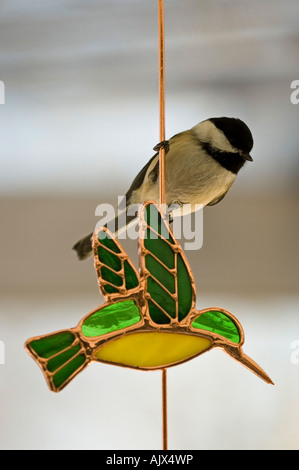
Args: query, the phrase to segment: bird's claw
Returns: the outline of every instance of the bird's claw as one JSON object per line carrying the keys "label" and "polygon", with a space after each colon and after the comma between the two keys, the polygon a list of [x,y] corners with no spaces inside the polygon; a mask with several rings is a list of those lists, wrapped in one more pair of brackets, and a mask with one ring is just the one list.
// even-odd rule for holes
{"label": "bird's claw", "polygon": [[155,151],[159,152],[161,148],[164,148],[166,153],[169,151],[169,141],[167,140],[165,140],[161,142],[156,145],[153,149]]}

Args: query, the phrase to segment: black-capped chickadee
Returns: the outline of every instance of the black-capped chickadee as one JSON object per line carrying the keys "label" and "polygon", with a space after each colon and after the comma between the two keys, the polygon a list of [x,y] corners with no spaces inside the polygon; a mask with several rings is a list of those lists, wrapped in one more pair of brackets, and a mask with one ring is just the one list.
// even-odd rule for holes
{"label": "black-capped chickadee", "polygon": [[[232,185],[239,171],[246,161],[252,161],[250,154],[253,144],[253,138],[251,132],[245,123],[240,119],[224,117],[217,117],[203,121],[188,130],[175,135],[169,140],[157,145],[153,150],[158,150],[162,144],[165,148],[166,202],[168,207],[174,204],[191,204],[191,211],[195,209],[195,205],[200,204],[204,206],[216,204],[222,200]],[[134,204],[141,204],[148,200],[159,201],[159,152],[157,152],[136,176],[126,195],[126,208]],[[77,253],[79,259],[84,259],[92,253],[92,233],[75,243],[73,248]],[[127,225],[136,216],[130,216],[126,220]]]}

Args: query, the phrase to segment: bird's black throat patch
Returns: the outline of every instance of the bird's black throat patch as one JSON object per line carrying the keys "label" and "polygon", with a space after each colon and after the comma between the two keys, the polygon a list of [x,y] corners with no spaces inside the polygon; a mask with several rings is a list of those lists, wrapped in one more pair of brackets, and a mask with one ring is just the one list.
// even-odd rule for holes
{"label": "bird's black throat patch", "polygon": [[209,155],[215,160],[223,167],[227,170],[235,174],[237,174],[244,164],[245,160],[243,156],[238,153],[228,152],[224,152],[214,148],[208,143],[201,142],[201,146],[206,152]]}

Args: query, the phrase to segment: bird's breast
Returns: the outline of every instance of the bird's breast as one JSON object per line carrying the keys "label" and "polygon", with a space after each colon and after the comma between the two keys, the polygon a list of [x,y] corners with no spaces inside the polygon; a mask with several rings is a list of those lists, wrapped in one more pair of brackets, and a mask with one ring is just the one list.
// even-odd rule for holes
{"label": "bird's breast", "polygon": [[199,145],[195,146],[190,144],[185,146],[177,145],[172,154],[167,154],[166,163],[166,196],[168,204],[176,200],[179,200],[184,203],[195,204],[202,204],[205,206],[228,190],[237,176],[224,168],[217,162],[203,151]]}

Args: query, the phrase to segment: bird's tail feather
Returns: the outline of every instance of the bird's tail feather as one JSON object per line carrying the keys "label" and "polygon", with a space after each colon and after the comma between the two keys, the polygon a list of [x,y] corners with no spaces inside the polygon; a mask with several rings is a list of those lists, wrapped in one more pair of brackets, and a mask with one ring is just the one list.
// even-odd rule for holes
{"label": "bird's tail feather", "polygon": [[[92,241],[93,233],[90,234],[78,241],[73,247],[73,248],[77,253],[79,260],[83,260],[89,257],[92,253]],[[127,227],[129,223],[133,221],[137,217],[134,215],[125,215],[127,216],[117,217],[114,219],[113,224],[108,222],[105,226],[109,228],[110,224],[116,229],[112,231],[116,237]]]}
{"label": "bird's tail feather", "polygon": [[83,260],[90,256],[92,252],[92,239],[93,233],[90,233],[89,235],[81,239],[73,246],[73,250],[75,250],[79,259],[79,260]]}
{"label": "bird's tail feather", "polygon": [[39,365],[44,375],[50,389],[55,392],[59,392],[80,372],[86,367],[92,358],[87,353],[85,346],[80,339],[79,335],[73,330],[68,330],[63,330],[50,334],[31,338],[26,342],[25,347],[27,351]]}

